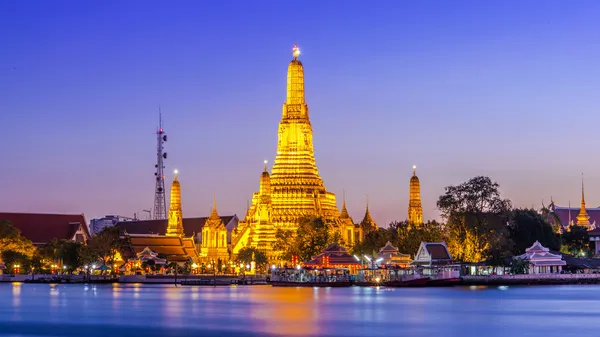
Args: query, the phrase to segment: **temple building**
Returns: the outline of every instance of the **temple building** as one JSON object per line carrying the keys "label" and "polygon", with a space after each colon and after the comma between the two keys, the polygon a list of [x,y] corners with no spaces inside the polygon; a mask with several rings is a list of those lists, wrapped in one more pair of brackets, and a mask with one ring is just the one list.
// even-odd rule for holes
{"label": "temple building", "polygon": [[340,233],[346,247],[352,247],[361,241],[363,231],[361,226],[355,223],[349,214],[346,205],[345,195],[344,197],[342,210],[337,222],[334,226],[334,230],[336,230]]}
{"label": "temple building", "polygon": [[292,61],[288,64],[287,77],[287,93],[278,130],[277,152],[271,174],[263,173],[261,180],[262,191],[254,194],[251,205],[232,241],[234,255],[245,245],[260,247],[268,251],[272,241],[271,236],[278,229],[296,230],[301,217],[307,216],[319,216],[335,227],[341,215],[337,207],[335,194],[327,191],[317,169],[314,153],[312,128],[305,98],[303,63],[299,60],[300,50],[294,44]]}
{"label": "temple building", "polygon": [[538,241],[535,241],[532,246],[526,249],[525,254],[515,257],[515,259],[519,259],[527,261],[529,263],[528,274],[537,274],[560,273],[563,267],[566,263],[560,254],[554,254],[550,253],[548,248],[543,247]]}
{"label": "temple building", "polygon": [[370,232],[378,229],[379,228],[372,218],[369,211],[369,205],[367,200],[367,202],[365,214],[363,219],[360,223],[362,238],[361,240]]}
{"label": "temple building", "polygon": [[50,242],[54,239],[61,239],[68,240],[84,244],[91,238],[91,234],[87,225],[84,214],[48,214],[26,213],[0,213],[0,221],[8,221],[16,228],[20,230],[22,236],[30,240],[36,246],[41,246]]}
{"label": "temple building", "polygon": [[218,260],[225,261],[229,261],[229,255],[227,237],[227,228],[219,215],[218,215],[216,203],[216,197],[214,200],[211,214],[205,223],[202,229],[201,246],[200,252],[201,260],[205,262],[210,262],[212,261],[217,262]]}
{"label": "temple building", "polygon": [[408,266],[412,261],[411,256],[408,254],[399,253],[399,249],[392,244],[392,243],[388,241],[385,246],[379,249],[377,256],[377,260],[381,259],[382,260],[381,264],[383,265],[403,267],[404,268]]}
{"label": "temple building", "polygon": [[167,257],[167,261],[183,264],[187,262],[193,263],[200,262],[200,258],[199,249],[196,243],[195,236],[193,232],[186,235],[182,213],[181,200],[181,186],[178,180],[178,171],[175,169],[175,176],[171,187],[170,204],[168,219],[165,224],[165,220],[143,221],[131,221],[121,222],[117,224],[122,230],[122,236],[129,239],[129,249],[123,252],[123,256],[127,259],[131,261],[139,260],[140,255],[146,256],[149,251],[153,254],[163,254]]}
{"label": "temple building", "polygon": [[254,193],[252,200],[252,206],[248,208],[247,214],[243,220],[239,222],[239,226],[234,231],[235,234],[232,241],[232,251],[235,256],[240,250],[245,247],[252,247],[265,252],[270,258],[274,258],[272,253],[272,246],[275,241],[275,229],[271,220],[273,208],[272,206],[270,176],[267,167],[267,160],[264,163],[264,169],[261,175],[260,182],[259,192]]}
{"label": "temple building", "polygon": [[346,249],[338,244],[334,243],[324,249],[321,254],[312,257],[312,260],[303,263],[305,267],[324,268],[349,268],[351,273],[356,274],[361,264],[358,260],[348,253]]}
{"label": "temple building", "polygon": [[571,226],[575,225],[585,227],[590,231],[595,229],[597,223],[600,223],[600,207],[592,208],[586,208],[583,179],[582,178],[581,195],[581,203],[580,208],[574,208],[569,205],[568,207],[560,206],[556,206],[552,198],[549,207],[542,205],[542,214],[546,216],[546,218],[551,225],[559,231],[568,231]]}
{"label": "temple building", "polygon": [[408,223],[412,225],[419,226],[423,223],[423,212],[420,194],[420,183],[419,179],[416,175],[416,166],[413,166],[413,175],[410,180],[409,204],[408,207]]}

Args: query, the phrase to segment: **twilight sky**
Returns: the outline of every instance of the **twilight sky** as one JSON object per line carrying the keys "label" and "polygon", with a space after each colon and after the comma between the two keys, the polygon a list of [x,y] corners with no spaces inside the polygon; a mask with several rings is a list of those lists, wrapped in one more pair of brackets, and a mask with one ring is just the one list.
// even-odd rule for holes
{"label": "twilight sky", "polygon": [[272,162],[276,152],[277,129],[285,96],[286,72],[294,42],[299,44],[305,69],[307,100],[311,114],[317,163],[327,189],[337,194],[340,207],[344,188],[350,213],[357,222],[364,216],[365,194],[369,195],[371,212],[378,225],[406,218],[412,164],[418,165],[425,219],[439,218],[435,203],[445,186],[461,183],[476,175],[489,175],[518,207],[538,207],[553,196],[558,205],[580,204],[580,172],[585,172],[587,205],[600,206],[600,159],[593,154],[599,143],[595,125],[600,125],[600,19],[599,1],[302,1],[9,1],[0,2],[0,118],[4,141],[0,171],[0,211],[85,213],[88,219],[109,214],[131,216],[153,206],[154,189],[155,135],[159,103],[165,119],[168,183],[169,187],[174,167],[181,171],[184,216],[208,216],[216,192],[219,213],[244,215],[247,200],[257,188],[264,158]]}

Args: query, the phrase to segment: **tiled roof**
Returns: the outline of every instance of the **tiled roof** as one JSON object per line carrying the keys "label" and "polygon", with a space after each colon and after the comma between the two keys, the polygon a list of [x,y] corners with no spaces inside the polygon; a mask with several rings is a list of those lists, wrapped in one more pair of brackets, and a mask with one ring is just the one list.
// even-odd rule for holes
{"label": "tiled roof", "polygon": [[432,260],[436,260],[451,259],[450,255],[445,246],[439,243],[427,243],[425,247],[429,253],[431,257]]}
{"label": "tiled roof", "polygon": [[194,246],[188,248],[187,240],[177,237],[153,236],[154,235],[142,236],[131,235],[129,238],[132,250],[135,255],[141,252],[146,248],[148,248],[157,254],[165,254],[168,261],[184,261],[197,256],[196,252],[193,247]]}
{"label": "tiled roof", "polygon": [[88,238],[90,237],[89,230],[85,218],[83,214],[46,214],[24,213],[0,213],[0,221],[5,220],[10,221],[14,227],[18,228],[23,236],[30,240],[35,244],[41,244],[49,242],[53,239],[71,239],[75,234],[81,225]]}
{"label": "tiled roof", "polygon": [[[165,234],[168,221],[166,220],[152,220],[126,221],[117,223],[117,226],[122,228],[129,234],[154,234],[163,235]],[[187,237],[191,237],[194,233],[196,234],[200,233],[208,217],[198,217],[194,218],[183,218],[184,235]],[[220,216],[223,222],[226,226],[237,215],[232,215],[230,216]],[[232,228],[228,228],[230,231]]]}

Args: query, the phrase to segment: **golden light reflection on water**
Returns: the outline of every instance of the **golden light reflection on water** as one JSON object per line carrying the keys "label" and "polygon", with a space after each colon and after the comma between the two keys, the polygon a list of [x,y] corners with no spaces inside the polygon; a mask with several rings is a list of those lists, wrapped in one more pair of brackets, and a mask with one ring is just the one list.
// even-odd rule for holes
{"label": "golden light reflection on water", "polygon": [[20,306],[21,302],[21,298],[20,297],[21,293],[21,289],[22,285],[20,282],[12,282],[12,305],[15,306]]}
{"label": "golden light reflection on water", "polygon": [[[298,336],[315,335],[319,334],[320,328],[318,324],[309,324],[319,317],[320,313],[317,306],[313,306],[314,301],[318,299],[318,294],[325,289],[301,288],[279,288],[275,291],[272,289],[265,288],[264,291],[249,292],[245,295],[251,297],[248,299],[258,305],[254,306],[252,311],[248,313],[256,325],[248,328],[255,331],[263,331],[267,333],[279,335],[290,336],[294,335]],[[259,305],[266,302],[270,303],[267,305]]]}

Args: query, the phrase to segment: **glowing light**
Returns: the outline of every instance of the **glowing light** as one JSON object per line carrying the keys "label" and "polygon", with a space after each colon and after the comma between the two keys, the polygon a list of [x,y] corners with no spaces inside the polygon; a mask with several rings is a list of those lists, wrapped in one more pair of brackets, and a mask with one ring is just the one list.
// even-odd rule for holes
{"label": "glowing light", "polygon": [[175,169],[174,172],[175,175],[178,175],[179,173],[178,169]]}
{"label": "glowing light", "polygon": [[271,268],[274,269],[276,269],[276,266],[273,264]]}
{"label": "glowing light", "polygon": [[301,266],[299,265],[297,265],[297,269],[300,270],[301,268]]}
{"label": "glowing light", "polygon": [[296,58],[300,55],[300,51],[297,45],[298,44],[294,44],[293,50],[293,54],[294,58]]}
{"label": "glowing light", "polygon": [[376,277],[375,280],[376,283],[379,283],[381,279],[379,278],[381,277]]}
{"label": "glowing light", "polygon": [[413,169],[416,169],[416,165],[413,165]]}
{"label": "glowing light", "polygon": [[268,160],[264,160],[264,161],[265,166],[268,162]]}

